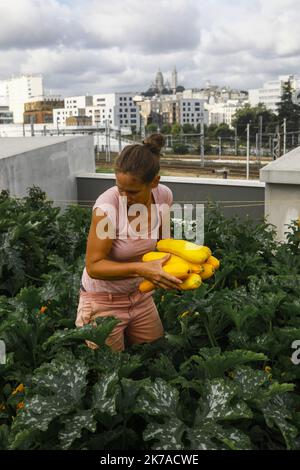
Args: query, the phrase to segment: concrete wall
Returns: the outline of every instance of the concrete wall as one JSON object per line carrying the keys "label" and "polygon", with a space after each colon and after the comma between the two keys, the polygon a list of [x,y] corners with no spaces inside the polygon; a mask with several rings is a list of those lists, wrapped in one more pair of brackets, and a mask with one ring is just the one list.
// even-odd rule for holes
{"label": "concrete wall", "polygon": [[264,167],[260,172],[260,179],[266,183],[266,194],[265,215],[269,222],[276,226],[277,236],[278,241],[286,241],[285,232],[289,231],[287,226],[293,220],[300,219],[300,147],[297,148]]}
{"label": "concrete wall", "polygon": [[269,222],[276,226],[278,241],[285,241],[286,237],[285,232],[288,232],[288,224],[290,224],[292,220],[300,219],[300,185],[274,184],[266,183],[265,215]]}
{"label": "concrete wall", "polygon": [[92,136],[82,136],[78,137],[42,137],[20,138],[0,138],[0,189],[8,189],[12,196],[21,197],[26,195],[26,188],[35,185],[39,186],[55,204],[63,208],[68,204],[73,203],[77,204],[77,188],[76,177],[80,172],[95,171],[94,145]]}
{"label": "concrete wall", "polygon": [[[160,181],[168,186],[173,192],[175,202],[183,203],[184,202],[204,203],[208,201],[213,201],[218,202],[223,213],[229,217],[236,215],[243,218],[248,215],[255,220],[262,220],[264,216],[264,183],[254,181],[236,180],[206,179],[182,177],[174,177],[162,176]],[[90,207],[100,194],[115,184],[114,174],[95,174],[82,174],[77,176],[78,200],[79,204]]]}

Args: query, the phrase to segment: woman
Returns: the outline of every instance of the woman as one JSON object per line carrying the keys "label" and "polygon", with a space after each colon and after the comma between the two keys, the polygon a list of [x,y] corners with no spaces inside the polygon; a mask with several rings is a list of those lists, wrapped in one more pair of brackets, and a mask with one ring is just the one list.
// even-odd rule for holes
{"label": "woman", "polygon": [[[105,342],[115,351],[124,351],[125,344],[151,342],[163,336],[163,327],[152,297],[152,293],[142,293],[137,289],[141,281],[146,278],[158,287],[169,289],[177,289],[182,281],[163,271],[162,266],[170,255],[156,261],[142,262],[141,258],[146,252],[155,250],[157,239],[162,237],[162,213],[159,208],[172,206],[173,198],[171,190],[164,185],[159,184],[160,151],[164,144],[164,137],[159,134],[153,134],[141,144],[127,145],[117,159],[115,168],[116,185],[99,196],[94,205],[86,252],[86,264],[82,277],[79,302],[76,321],[76,327],[89,323],[98,317],[114,316],[120,321]],[[132,211],[136,206],[140,208],[138,215]],[[132,227],[134,222],[140,221],[133,231]],[[141,211],[146,218],[138,219]],[[97,347],[92,343],[88,342],[90,347]]]}

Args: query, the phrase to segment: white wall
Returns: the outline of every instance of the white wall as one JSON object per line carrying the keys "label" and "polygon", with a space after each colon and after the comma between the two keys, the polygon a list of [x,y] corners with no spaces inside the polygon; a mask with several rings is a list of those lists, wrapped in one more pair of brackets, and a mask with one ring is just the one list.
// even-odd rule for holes
{"label": "white wall", "polygon": [[0,181],[0,188],[9,190],[12,196],[21,197],[26,195],[26,188],[35,185],[39,186],[56,205],[63,208],[72,203],[77,203],[77,190],[76,175],[82,172],[95,172],[95,166],[93,136],[81,136],[79,137],[58,137],[6,138],[0,139]]}

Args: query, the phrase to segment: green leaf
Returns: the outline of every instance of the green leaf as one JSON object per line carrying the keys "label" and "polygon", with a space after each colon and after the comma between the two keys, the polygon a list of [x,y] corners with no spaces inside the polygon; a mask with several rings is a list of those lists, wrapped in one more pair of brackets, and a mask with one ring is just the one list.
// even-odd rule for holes
{"label": "green leaf", "polygon": [[275,396],[266,404],[262,407],[262,411],[266,421],[267,425],[271,428],[278,428],[284,438],[286,445],[288,449],[293,449],[296,447],[296,443],[295,439],[299,436],[299,431],[291,422],[293,418],[291,411],[287,407],[282,397],[280,396]]}
{"label": "green leaf", "polygon": [[125,378],[122,378],[121,383],[121,389],[118,395],[117,404],[118,411],[124,415],[131,415],[135,413],[137,398],[139,394],[147,383],[150,383],[150,379],[136,380],[129,379]]}
{"label": "green leaf", "polygon": [[267,374],[263,371],[253,370],[252,368],[244,366],[245,367],[241,367],[234,371],[234,382],[240,386],[241,390],[241,395],[245,401],[246,400],[256,399],[261,390],[261,388],[267,385],[270,385]]}
{"label": "green leaf", "polygon": [[71,352],[62,352],[50,363],[44,364],[36,370],[32,380],[34,387],[30,392],[30,396],[25,396],[24,408],[18,411],[17,415],[12,425],[12,430],[14,434],[14,438],[11,445],[12,450],[22,445],[23,439],[27,439],[28,435],[23,433],[23,429],[38,431],[47,431],[48,427],[52,420],[62,415],[70,412],[78,406],[85,392],[87,382],[86,377],[88,370],[84,363],[81,360],[75,359]]}
{"label": "green leaf", "polygon": [[203,420],[226,421],[242,419],[249,419],[253,416],[251,410],[243,400],[237,401],[238,387],[234,384],[230,382],[227,382],[223,379],[214,379],[205,381],[203,398],[200,400],[201,412],[199,408],[196,420],[196,425]]}
{"label": "green leaf", "polygon": [[93,390],[93,408],[103,413],[107,413],[112,416],[117,414],[116,407],[117,394],[119,393],[120,387],[118,384],[119,380],[117,371],[113,371],[110,373],[104,374],[99,381],[94,385]]}
{"label": "green leaf", "polygon": [[48,339],[42,346],[45,351],[49,346],[55,346],[56,348],[67,345],[75,341],[80,341],[87,340],[91,341],[95,343],[99,346],[103,346],[105,343],[105,341],[114,328],[119,322],[119,320],[111,317],[107,318],[98,318],[94,321],[97,323],[97,326],[93,326],[92,324],[88,324],[81,327],[70,330],[58,330],[51,336]]}
{"label": "green leaf", "polygon": [[176,417],[172,416],[168,421],[163,424],[156,423],[152,422],[146,428],[143,434],[144,441],[151,441],[149,440],[159,441],[151,448],[157,450],[179,450],[184,449],[184,445],[182,441],[182,436],[186,429],[185,424]]}
{"label": "green leaf", "polygon": [[247,450],[251,449],[251,443],[249,437],[244,433],[238,429],[233,427],[225,428],[218,424],[207,421],[200,426],[193,429],[188,429],[187,436],[190,442],[190,448],[196,450],[216,450],[220,449],[241,450]]}
{"label": "green leaf", "polygon": [[250,351],[241,350],[227,351],[220,353],[217,348],[207,349],[209,348],[204,348],[199,351],[199,355],[194,355],[187,361],[181,365],[181,371],[183,372],[191,368],[193,362],[197,364],[203,372],[205,372],[207,377],[212,378],[220,377],[227,371],[233,369],[237,366],[251,362],[262,361],[266,361],[268,358],[263,354]]}
{"label": "green leaf", "polygon": [[177,390],[173,387],[163,380],[158,378],[154,382],[150,382],[145,384],[141,393],[138,398],[136,403],[135,412],[148,414],[154,416],[173,416],[175,415],[178,402],[179,394]]}
{"label": "green leaf", "polygon": [[80,410],[75,414],[64,419],[65,428],[61,431],[60,431],[58,436],[62,446],[62,449],[68,449],[76,439],[81,437],[83,427],[91,432],[96,432],[96,428],[97,424],[94,418],[92,410]]}

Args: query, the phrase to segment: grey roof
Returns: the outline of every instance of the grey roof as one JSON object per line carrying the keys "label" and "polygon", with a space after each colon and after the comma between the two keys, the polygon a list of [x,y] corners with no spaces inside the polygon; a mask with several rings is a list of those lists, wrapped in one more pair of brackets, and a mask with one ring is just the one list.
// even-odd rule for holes
{"label": "grey roof", "polygon": [[260,180],[269,183],[292,184],[300,185],[300,147],[297,147],[283,156],[265,166],[264,168],[260,170]]}
{"label": "grey roof", "polygon": [[82,136],[36,136],[32,137],[0,137],[0,159],[9,157],[31,151],[39,148],[48,146],[66,141],[72,140],[78,138],[82,138]]}

